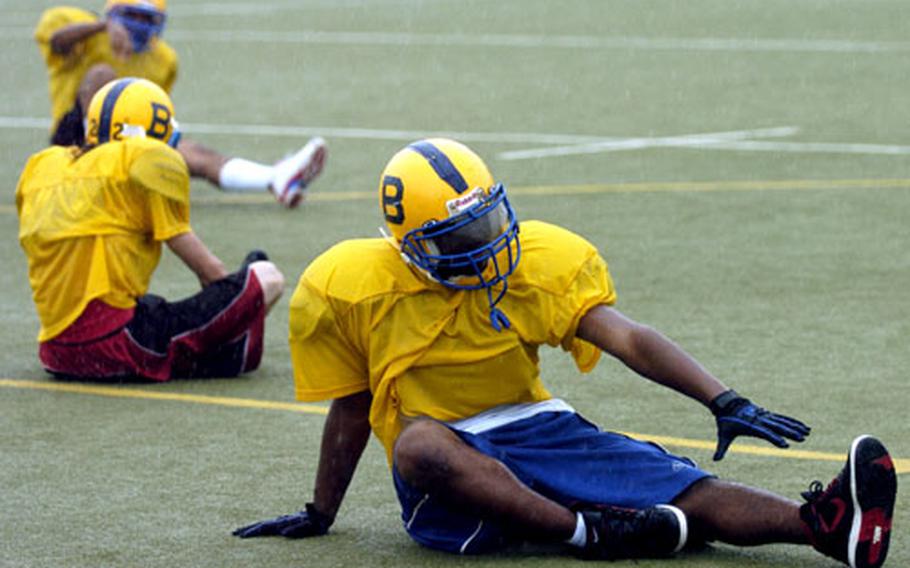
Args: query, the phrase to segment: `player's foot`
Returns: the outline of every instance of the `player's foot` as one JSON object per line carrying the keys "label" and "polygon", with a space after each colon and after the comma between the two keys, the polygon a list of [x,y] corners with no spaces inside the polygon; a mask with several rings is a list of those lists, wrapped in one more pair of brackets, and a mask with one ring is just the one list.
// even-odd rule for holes
{"label": "player's foot", "polygon": [[845,467],[824,491],[819,481],[812,482],[808,491],[802,494],[807,501],[799,510],[811,542],[817,550],[854,568],[877,568],[883,564],[887,555],[897,483],[893,462],[882,443],[872,436],[861,436],[853,440]]}
{"label": "player's foot", "polygon": [[270,188],[279,202],[287,208],[294,208],[300,203],[304,196],[306,188],[322,171],[327,155],[326,142],[320,137],[314,137],[296,153],[282,160],[275,165],[275,173]]}
{"label": "player's foot", "polygon": [[650,558],[670,556],[683,548],[687,538],[687,522],[684,513],[678,508],[668,505],[660,505],[640,510],[611,507],[582,512],[587,528],[587,544],[580,552],[584,558],[612,560],[631,558]]}

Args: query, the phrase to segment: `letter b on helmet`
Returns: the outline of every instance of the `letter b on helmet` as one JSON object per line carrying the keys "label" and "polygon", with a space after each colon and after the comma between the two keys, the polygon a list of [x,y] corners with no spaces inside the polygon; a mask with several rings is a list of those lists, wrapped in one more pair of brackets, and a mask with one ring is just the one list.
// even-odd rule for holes
{"label": "letter b on helmet", "polygon": [[175,147],[180,135],[171,99],[162,88],[148,80],[135,78],[125,78],[112,81],[100,89],[93,97],[90,103],[86,118],[86,142],[90,145],[97,145],[130,137],[151,137]]}

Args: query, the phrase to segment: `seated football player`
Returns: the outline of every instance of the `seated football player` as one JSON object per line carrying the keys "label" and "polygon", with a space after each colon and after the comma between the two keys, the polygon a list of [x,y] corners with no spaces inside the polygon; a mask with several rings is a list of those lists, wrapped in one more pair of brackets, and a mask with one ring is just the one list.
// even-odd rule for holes
{"label": "seated football player", "polygon": [[234,534],[243,538],[276,535],[292,538],[324,536],[332,526],[371,431],[385,447],[406,533],[427,548],[458,554],[490,553],[520,541],[561,544],[584,558],[609,559],[671,556],[684,547],[715,540],[743,546],[777,543],[806,544],[855,568],[879,567],[886,558],[896,491],[896,470],[883,444],[871,435],[855,438],[841,474],[825,489],[813,483],[804,503],[719,478],[684,457],[672,455],[657,445],[600,429],[547,390],[540,373],[539,350],[544,344],[566,350],[582,373],[593,369],[604,351],[648,379],[693,398],[716,417],[718,444],[714,459],[721,459],[737,436],[755,436],[783,448],[810,435],[801,421],[769,411],[736,393],[660,332],[627,317],[615,307],[616,294],[607,265],[595,246],[570,230],[541,221],[519,222],[505,191],[478,155],[454,140],[434,139],[415,142],[393,156],[380,177],[378,197],[389,238],[346,240],[317,257],[302,274],[290,303],[290,347],[298,400],[332,400],[320,447],[312,500],[302,511],[238,528]]}
{"label": "seated football player", "polygon": [[[43,13],[34,33],[47,67],[52,111],[53,130],[51,143],[61,145],[82,145],[85,138],[84,125],[85,111],[96,90],[116,78],[127,76],[145,78],[157,84],[169,93],[177,77],[178,60],[175,50],[161,38],[166,20],[166,0],[107,0],[102,16],[74,7],[53,7]],[[272,192],[279,203],[292,209],[304,199],[306,187],[321,173],[327,154],[324,140],[316,136],[296,152],[272,166],[237,157],[230,158],[197,142],[185,139],[178,142],[177,150],[187,163],[191,175],[204,178],[220,189],[230,192]]]}
{"label": "seated football player", "polygon": [[[189,173],[184,160],[173,147],[179,136],[173,105],[164,90],[146,79],[122,78],[102,87],[88,105],[86,143],[82,146],[52,146],[33,155],[24,167],[16,191],[20,243],[28,259],[29,279],[40,324],[38,354],[43,367],[58,378],[115,381],[130,379],[165,381],[176,378],[233,377],[257,369],[262,356],[265,316],[282,294],[285,277],[261,250],[249,253],[238,271],[230,272],[193,231],[190,224]],[[146,292],[164,244],[197,276],[203,290],[176,303]]]}

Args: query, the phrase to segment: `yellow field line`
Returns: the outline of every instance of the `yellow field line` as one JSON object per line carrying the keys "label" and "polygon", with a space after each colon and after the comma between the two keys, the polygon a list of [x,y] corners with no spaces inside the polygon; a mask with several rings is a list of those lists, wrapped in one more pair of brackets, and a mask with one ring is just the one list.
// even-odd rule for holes
{"label": "yellow field line", "polygon": [[[515,186],[508,189],[510,195],[575,195],[611,193],[658,192],[754,191],[779,190],[867,189],[910,189],[910,179],[896,178],[881,178],[883,179],[781,180],[744,180],[693,182],[642,182],[533,186]],[[323,193],[317,192],[308,195],[307,200],[314,201],[337,201],[370,200],[378,198],[375,191],[332,191]],[[269,202],[273,200],[271,196],[252,194],[215,195],[196,200],[206,203],[230,200],[236,202]]]}
{"label": "yellow field line", "polygon": [[114,387],[77,383],[69,383],[0,379],[0,387],[4,387],[84,394],[122,398],[161,400],[234,407],[289,411],[313,414],[327,414],[328,410],[323,406],[262,400],[187,394],[170,392],[159,392],[142,389]]}
{"label": "yellow field line", "polygon": [[[781,449],[774,447],[749,445],[736,443],[729,451],[739,453],[762,456],[819,461],[828,461],[843,462],[846,457],[846,450],[842,453],[833,453],[802,450],[792,448],[786,449]],[[690,439],[637,433],[622,432],[627,435],[636,438],[655,442],[661,445],[709,450],[714,451],[716,442],[712,441]],[[910,473],[910,459],[893,459],[897,473]]]}
{"label": "yellow field line", "polygon": [[[288,411],[309,414],[325,415],[329,410],[324,406],[251,399],[188,394],[169,392],[159,392],[143,389],[104,386],[79,383],[67,383],[29,380],[0,379],[0,387],[52,391],[122,398],[172,401],[233,407]],[[733,453],[794,459],[842,462],[845,458],[845,453],[831,453],[791,449],[782,449],[742,444],[735,444],[729,451]],[[627,432],[622,433],[639,439],[652,441],[665,446],[689,448],[713,451],[716,443],[712,441]],[[894,459],[897,473],[910,473],[910,459]]]}
{"label": "yellow field line", "polygon": [[[509,194],[514,195],[576,195],[614,193],[657,192],[757,191],[780,190],[870,189],[910,189],[910,179],[894,178],[878,179],[788,180],[750,180],[728,181],[686,182],[643,182],[509,187]],[[374,191],[333,191],[308,195],[307,200],[314,201],[338,201],[371,200],[378,198]],[[238,202],[270,202],[274,199],[270,196],[253,194],[215,195],[200,198],[196,196],[195,201],[202,203]]]}
{"label": "yellow field line", "polygon": [[[510,195],[578,195],[612,193],[742,191],[853,189],[910,189],[910,179],[897,178],[867,179],[847,179],[747,180],[689,182],[685,181],[671,182],[641,182],[508,187]],[[225,194],[216,190],[203,195],[195,194],[192,202],[200,205],[273,203],[275,199],[269,194]],[[316,202],[330,202],[378,199],[376,191],[328,191],[309,193],[306,200]],[[16,213],[14,205],[0,205],[0,213]]]}

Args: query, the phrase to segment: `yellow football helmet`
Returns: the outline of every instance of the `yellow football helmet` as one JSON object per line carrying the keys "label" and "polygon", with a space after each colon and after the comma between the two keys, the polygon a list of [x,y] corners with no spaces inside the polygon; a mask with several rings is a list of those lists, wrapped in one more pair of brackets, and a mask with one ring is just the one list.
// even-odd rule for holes
{"label": "yellow football helmet", "polygon": [[138,7],[140,8],[154,10],[160,13],[165,13],[167,8],[167,0],[107,0],[105,7],[105,12],[106,12],[118,6]]}
{"label": "yellow football helmet", "polygon": [[166,0],[107,0],[105,7],[105,16],[123,25],[129,33],[133,47],[134,52],[139,53],[147,50],[152,40],[160,36],[163,32],[166,20]]}
{"label": "yellow football helmet", "polygon": [[86,117],[86,143],[93,146],[130,137],[149,137],[158,139],[175,148],[180,138],[180,133],[171,99],[163,89],[154,83],[145,79],[133,78],[122,78],[110,82],[101,88],[92,98]]}
{"label": "yellow football helmet", "polygon": [[166,12],[167,4],[167,0],[107,0],[105,7],[106,11],[116,6],[136,6],[154,9],[162,13]]}
{"label": "yellow football helmet", "polygon": [[[394,155],[382,172],[379,188],[380,206],[390,235],[406,260],[419,268],[434,280],[448,287],[463,290],[485,289],[490,303],[492,326],[498,330],[509,326],[508,318],[495,307],[505,294],[507,287],[507,278],[515,269],[521,256],[517,221],[502,184],[496,183],[483,160],[467,147],[453,140],[437,138],[414,142]],[[493,286],[502,286],[494,298]]]}

